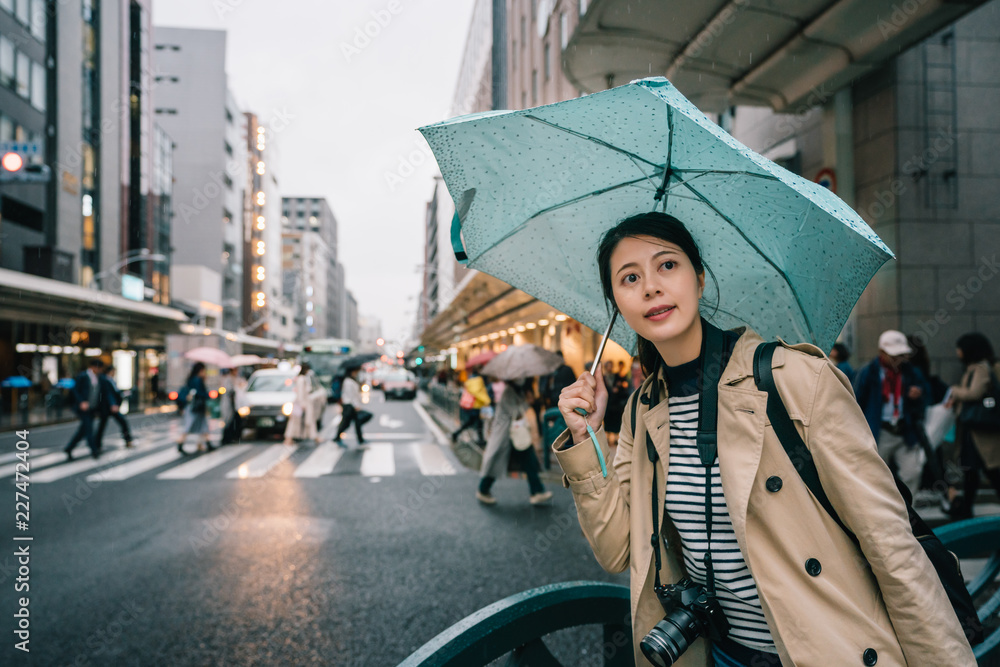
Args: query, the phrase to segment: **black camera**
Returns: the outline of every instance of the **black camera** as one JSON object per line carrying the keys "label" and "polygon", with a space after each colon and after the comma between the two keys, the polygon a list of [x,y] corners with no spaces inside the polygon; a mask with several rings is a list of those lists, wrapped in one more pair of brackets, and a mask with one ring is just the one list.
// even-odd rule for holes
{"label": "black camera", "polygon": [[729,634],[729,624],[717,599],[713,596],[709,596],[705,589],[687,577],[676,584],[654,587],[656,594],[666,613],[665,618],[654,626],[640,643],[641,652],[656,667],[666,667],[673,664],[698,636],[704,635],[714,642],[723,639]]}

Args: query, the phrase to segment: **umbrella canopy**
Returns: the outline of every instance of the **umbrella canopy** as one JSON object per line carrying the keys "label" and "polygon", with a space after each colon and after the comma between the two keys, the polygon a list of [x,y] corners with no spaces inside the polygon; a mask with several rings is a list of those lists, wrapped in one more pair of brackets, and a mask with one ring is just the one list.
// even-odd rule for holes
{"label": "umbrella canopy", "polygon": [[480,366],[487,363],[497,356],[497,353],[491,350],[486,350],[470,357],[466,363],[466,367]]}
{"label": "umbrella canopy", "polygon": [[233,366],[231,357],[224,351],[216,348],[206,347],[198,347],[185,352],[183,356],[192,361],[200,362],[225,368],[229,368]]}
{"label": "umbrella canopy", "polygon": [[[893,255],[868,225],[835,194],[782,168],[745,147],[700,112],[665,79],[658,77],[536,109],[475,114],[420,128],[435,155],[457,208],[451,238],[458,258],[556,307],[597,331],[603,331],[610,316],[601,291],[595,257],[601,234],[626,216],[661,209],[685,223],[698,244],[708,269],[703,315],[722,329],[748,323],[767,339],[777,336],[830,348],[871,277]],[[611,336],[628,350],[635,350],[635,335],[620,318]]]}
{"label": "umbrella canopy", "polygon": [[248,366],[262,364],[266,363],[266,360],[257,355],[249,354],[238,354],[240,355],[235,355],[230,358],[228,367]]}
{"label": "umbrella canopy", "polygon": [[0,382],[0,386],[8,388],[28,388],[32,386],[32,382],[27,376],[10,376]]}
{"label": "umbrella canopy", "polygon": [[482,369],[482,374],[504,380],[519,380],[537,376],[546,375],[555,371],[563,362],[563,357],[532,344],[526,344],[509,347],[489,361]]}

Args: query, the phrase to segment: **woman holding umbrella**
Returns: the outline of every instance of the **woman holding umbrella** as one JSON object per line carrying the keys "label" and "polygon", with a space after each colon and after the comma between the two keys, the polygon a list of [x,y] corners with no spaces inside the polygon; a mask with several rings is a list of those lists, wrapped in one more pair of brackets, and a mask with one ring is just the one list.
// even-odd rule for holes
{"label": "woman holding umbrella", "polygon": [[205,449],[211,451],[215,448],[209,441],[209,426],[207,412],[207,402],[209,395],[205,382],[206,366],[204,362],[196,362],[192,367],[185,385],[181,392],[186,398],[186,404],[183,411],[183,431],[177,443],[177,448],[181,455],[185,453],[184,446],[187,435],[195,433],[198,437],[198,451]]}
{"label": "woman holding umbrella", "polygon": [[[607,471],[590,441],[591,431],[606,459],[609,447],[601,426],[609,396],[602,377],[585,373],[561,394],[558,406],[569,428],[553,446],[573,493],[581,524],[599,562],[610,572],[630,571],[634,642],[637,665],[929,665],[975,665],[975,658],[934,567],[913,534],[905,506],[848,385],[817,346],[779,344],[769,365],[781,396],[814,461],[821,484],[845,531],[809,492],[776,435],[767,410],[767,396],[754,385],[755,351],[763,339],[748,328],[721,332],[700,317],[700,302],[705,286],[705,270],[698,247],[683,224],[673,216],[653,212],[630,217],[605,233],[597,255],[603,293],[639,337],[638,353],[647,378],[625,408],[617,455]],[[695,605],[673,596],[682,588],[703,595],[697,623],[685,624]],[[717,427],[709,434],[701,418],[715,413]]]}

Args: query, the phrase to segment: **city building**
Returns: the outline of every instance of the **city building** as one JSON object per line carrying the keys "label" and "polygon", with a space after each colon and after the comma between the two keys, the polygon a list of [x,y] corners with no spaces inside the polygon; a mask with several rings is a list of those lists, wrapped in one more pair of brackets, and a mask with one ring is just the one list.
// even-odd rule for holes
{"label": "city building", "polygon": [[830,187],[865,219],[898,256],[879,271],[857,305],[842,335],[859,363],[875,357],[879,333],[893,327],[915,336],[928,347],[934,371],[953,381],[960,370],[954,351],[956,338],[967,331],[980,331],[992,337],[1000,328],[1000,283],[990,280],[999,270],[992,259],[1000,247],[996,198],[1000,176],[993,157],[1000,142],[1000,117],[994,112],[1000,96],[1000,78],[992,65],[1000,51],[1000,2],[930,3],[802,3],[764,12],[750,2],[717,6],[693,1],[635,3],[628,0],[595,0],[590,4],[562,55],[568,78],[585,93],[593,92],[643,76],[664,75],[702,110],[746,145],[805,177]]}
{"label": "city building", "polygon": [[166,334],[187,318],[171,306],[169,272],[171,237],[167,224],[172,210],[173,143],[168,131],[154,119],[152,98],[158,86],[152,54],[149,0],[111,1],[99,5],[91,0],[74,4],[26,0],[4,0],[0,2],[0,142],[13,142],[29,163],[49,169],[47,179],[28,183],[4,182],[0,202],[0,373],[27,376],[33,383],[31,402],[36,405],[47,387],[83,367],[83,353],[111,360],[120,388],[139,388],[132,401],[146,401],[145,379],[158,365]]}
{"label": "city building", "polygon": [[[203,326],[220,328],[235,321],[241,305],[232,286],[242,283],[241,248],[237,248],[242,238],[242,192],[246,163],[231,141],[239,121],[232,98],[228,91],[225,61],[226,33],[222,31],[157,26],[154,30],[156,74],[155,117],[173,141],[173,165],[174,177],[171,273],[173,299],[194,315]],[[224,289],[229,300],[224,301]]]}
{"label": "city building", "polygon": [[283,264],[286,303],[294,309],[298,339],[332,337],[339,336],[342,314],[336,304],[340,303],[337,278],[337,221],[324,197],[284,197],[282,202]]}
{"label": "city building", "polygon": [[369,316],[359,316],[358,321],[358,329],[357,350],[360,353],[373,353],[381,351],[377,341],[382,338],[382,328],[380,319]]}
{"label": "city building", "polygon": [[[464,267],[456,258],[451,244],[454,203],[438,176],[427,209],[423,288],[417,310],[416,332],[430,359],[449,359],[453,368],[462,369],[466,359],[486,349],[499,350],[510,344],[530,343],[562,351],[568,364],[581,373],[586,362],[594,357],[601,335],[573,320],[559,310],[491,276]],[[563,72],[561,53],[577,23],[580,9],[587,3],[562,1],[512,0],[506,3],[478,0],[474,8],[451,111],[455,115],[498,109],[528,108],[578,97],[579,91]],[[628,359],[627,353],[612,341],[604,356],[615,361]]]}

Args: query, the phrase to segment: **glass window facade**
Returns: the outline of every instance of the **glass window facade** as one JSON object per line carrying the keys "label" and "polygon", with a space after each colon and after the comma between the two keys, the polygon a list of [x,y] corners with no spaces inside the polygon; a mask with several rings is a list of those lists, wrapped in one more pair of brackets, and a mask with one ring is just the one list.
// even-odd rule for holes
{"label": "glass window facade", "polygon": [[31,60],[25,54],[18,51],[16,54],[16,92],[21,96],[27,99],[30,95]]}
{"label": "glass window facade", "polygon": [[4,36],[0,36],[0,85],[8,87],[12,87],[15,79],[15,50],[12,42]]}
{"label": "glass window facade", "polygon": [[41,64],[33,62],[31,76],[31,104],[40,111],[45,111],[46,105],[46,70]]}
{"label": "glass window facade", "polygon": [[46,17],[45,0],[32,0],[31,8],[30,25],[32,35],[38,40],[44,43],[46,38]]}

